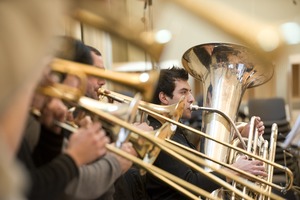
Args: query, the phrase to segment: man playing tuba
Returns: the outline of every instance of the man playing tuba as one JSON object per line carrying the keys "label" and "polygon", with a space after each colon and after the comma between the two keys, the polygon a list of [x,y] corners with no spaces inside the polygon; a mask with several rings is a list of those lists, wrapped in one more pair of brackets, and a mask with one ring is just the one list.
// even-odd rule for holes
{"label": "man playing tuba", "polygon": [[[186,103],[182,118],[189,119],[191,115],[190,105],[195,101],[194,97],[191,93],[191,88],[188,82],[188,74],[183,68],[171,67],[173,68],[161,70],[157,88],[154,94],[153,103],[163,105],[170,105],[178,102],[181,97],[185,96]],[[185,164],[163,152],[161,152],[155,161],[154,165],[175,175],[207,191],[212,192],[221,186],[212,181],[204,175],[195,171]],[[149,174],[146,174],[146,190],[151,199],[185,199],[185,197],[177,191],[168,186]],[[235,167],[249,173],[254,175],[267,176],[262,162],[257,160],[255,161],[247,160],[246,156],[242,156],[232,165]],[[171,139],[183,145],[193,149],[196,149],[194,145],[188,141],[185,132],[182,128],[178,127],[176,131]],[[155,129],[159,128],[161,125],[155,118],[149,117],[150,124]],[[220,175],[216,172],[210,172],[213,174],[224,180],[229,180],[229,178]],[[264,123],[259,123],[262,127]],[[263,133],[263,127],[260,132]],[[243,132],[246,134],[247,131]]]}

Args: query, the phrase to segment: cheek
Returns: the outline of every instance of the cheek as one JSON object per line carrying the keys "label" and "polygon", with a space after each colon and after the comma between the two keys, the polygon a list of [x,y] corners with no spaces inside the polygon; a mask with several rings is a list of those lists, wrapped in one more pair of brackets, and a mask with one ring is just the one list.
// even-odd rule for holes
{"label": "cheek", "polygon": [[96,78],[90,78],[88,82],[88,83],[90,86],[94,86],[98,84],[98,79]]}

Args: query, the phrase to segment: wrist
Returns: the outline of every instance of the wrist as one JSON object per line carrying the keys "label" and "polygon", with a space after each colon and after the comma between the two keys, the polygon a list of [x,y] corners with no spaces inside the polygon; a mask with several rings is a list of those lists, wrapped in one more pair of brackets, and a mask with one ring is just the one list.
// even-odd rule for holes
{"label": "wrist", "polygon": [[73,160],[77,167],[80,167],[82,164],[81,159],[77,156],[75,152],[72,151],[67,149],[67,150],[64,151],[65,155],[66,154]]}

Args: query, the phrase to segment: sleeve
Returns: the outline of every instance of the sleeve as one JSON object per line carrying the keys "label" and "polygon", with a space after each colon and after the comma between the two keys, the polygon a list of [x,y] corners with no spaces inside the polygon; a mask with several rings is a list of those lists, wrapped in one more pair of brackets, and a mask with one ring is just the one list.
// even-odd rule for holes
{"label": "sleeve", "polygon": [[[155,165],[160,167],[162,169],[178,177],[183,179],[188,182],[201,188],[209,192],[211,192],[221,187],[219,185],[211,180],[205,175],[199,172],[193,170],[188,166],[181,162],[171,156],[167,155],[165,152],[161,152],[157,160]],[[212,173],[217,176],[224,180],[224,177],[222,177],[213,171]],[[172,162],[172,165],[168,164]]]}
{"label": "sleeve", "polygon": [[78,176],[78,169],[73,159],[66,154],[62,154],[54,159],[49,163],[39,168],[34,170],[30,170],[30,175],[32,182],[32,186],[29,194],[27,199],[36,200],[57,199],[64,191],[68,183],[73,179]]}
{"label": "sleeve", "polygon": [[27,139],[30,150],[30,152],[33,152],[34,149],[38,143],[40,135],[41,124],[40,126],[40,124],[33,115],[30,114],[28,117],[27,122],[26,129],[25,127],[24,134],[25,138]]}
{"label": "sleeve", "polygon": [[107,155],[95,162],[88,165],[82,166],[79,170],[79,174],[78,178],[73,179],[66,189],[65,193],[68,195],[72,195],[75,198],[94,199],[99,197],[108,191],[113,185],[117,178],[121,176],[122,172],[121,171],[121,167],[117,159],[111,154],[107,154]]}
{"label": "sleeve", "polygon": [[52,132],[43,126],[41,128],[40,135],[38,143],[33,152],[32,155],[34,163],[37,167],[41,166],[48,163],[61,154],[64,141],[64,136],[61,134],[56,134]]}

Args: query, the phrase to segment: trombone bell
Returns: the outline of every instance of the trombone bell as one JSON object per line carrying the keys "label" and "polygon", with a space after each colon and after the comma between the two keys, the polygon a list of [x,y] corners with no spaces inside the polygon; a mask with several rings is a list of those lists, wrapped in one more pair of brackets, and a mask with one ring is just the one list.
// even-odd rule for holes
{"label": "trombone bell", "polygon": [[154,91],[156,87],[156,83],[159,77],[159,71],[153,70],[147,72],[137,73],[133,73],[117,72],[98,68],[88,65],[74,62],[56,58],[51,65],[52,70],[64,73],[72,73],[77,72],[75,73],[81,72],[85,74],[90,76],[94,76],[98,77],[124,85],[135,89],[141,92],[145,100],[148,101],[152,100],[152,96]]}

